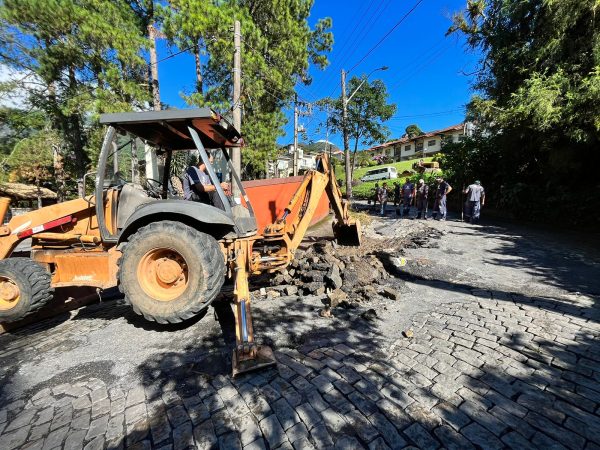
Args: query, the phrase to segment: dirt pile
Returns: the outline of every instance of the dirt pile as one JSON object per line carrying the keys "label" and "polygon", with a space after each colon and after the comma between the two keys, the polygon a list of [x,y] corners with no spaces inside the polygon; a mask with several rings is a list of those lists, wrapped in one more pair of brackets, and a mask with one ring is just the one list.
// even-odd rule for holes
{"label": "dirt pile", "polygon": [[[437,246],[442,233],[435,229],[424,226],[413,227],[410,231],[407,227],[398,233],[397,228],[378,227],[374,224],[364,238],[361,247],[352,247],[340,246],[334,241],[324,238],[298,249],[292,264],[276,275],[265,275],[255,287],[263,286],[254,294],[260,297],[273,298],[283,296],[321,296],[326,308],[342,307],[347,308],[355,308],[360,303],[364,303],[379,299],[400,300],[402,291],[406,289],[404,281],[397,277],[397,269],[404,264],[403,248],[428,247]],[[388,230],[392,232],[390,237],[385,234]],[[390,267],[390,261],[394,262],[395,267]]]}

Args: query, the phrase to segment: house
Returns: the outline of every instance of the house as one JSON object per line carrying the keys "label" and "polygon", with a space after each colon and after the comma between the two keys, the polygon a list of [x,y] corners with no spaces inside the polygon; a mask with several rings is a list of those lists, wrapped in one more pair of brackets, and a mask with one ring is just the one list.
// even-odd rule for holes
{"label": "house", "polygon": [[444,145],[451,142],[459,142],[473,135],[474,128],[474,124],[470,122],[466,122],[423,134],[412,138],[406,137],[396,140],[387,142],[364,150],[373,156],[383,155],[394,161],[398,161],[431,156],[441,151]]}
{"label": "house", "polygon": [[[269,177],[280,178],[288,177],[293,175],[293,161],[294,145],[289,145],[287,151],[279,156],[275,161],[269,163]],[[305,152],[302,147],[298,147],[298,174],[302,175],[308,170],[316,168],[316,159],[315,161],[316,154],[309,152]]]}

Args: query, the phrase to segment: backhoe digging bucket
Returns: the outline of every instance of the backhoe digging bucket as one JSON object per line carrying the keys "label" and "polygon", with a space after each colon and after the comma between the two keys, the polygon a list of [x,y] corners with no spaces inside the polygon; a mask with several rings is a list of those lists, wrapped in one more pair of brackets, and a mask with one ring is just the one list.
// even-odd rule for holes
{"label": "backhoe digging bucket", "polygon": [[342,223],[338,222],[334,222],[333,227],[333,232],[335,237],[337,241],[340,245],[355,246],[359,246],[361,243],[361,228],[359,220],[349,220],[347,224]]}

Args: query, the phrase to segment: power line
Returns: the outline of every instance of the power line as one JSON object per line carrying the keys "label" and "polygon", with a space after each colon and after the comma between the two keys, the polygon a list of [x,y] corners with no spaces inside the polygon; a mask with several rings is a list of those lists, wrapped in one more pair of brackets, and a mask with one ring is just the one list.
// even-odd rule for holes
{"label": "power line", "polygon": [[416,9],[424,0],[418,0],[416,4],[391,28],[363,57],[353,66],[346,72],[349,73],[359,65],[377,48],[393,33],[398,26],[402,24],[404,20],[412,14]]}

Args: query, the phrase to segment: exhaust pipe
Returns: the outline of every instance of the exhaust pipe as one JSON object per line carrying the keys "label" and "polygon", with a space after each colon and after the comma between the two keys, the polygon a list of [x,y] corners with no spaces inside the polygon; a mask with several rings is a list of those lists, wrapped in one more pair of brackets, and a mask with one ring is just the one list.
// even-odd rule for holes
{"label": "exhaust pipe", "polygon": [[6,197],[0,197],[0,226],[4,224],[4,219],[8,210],[10,203],[10,198]]}

